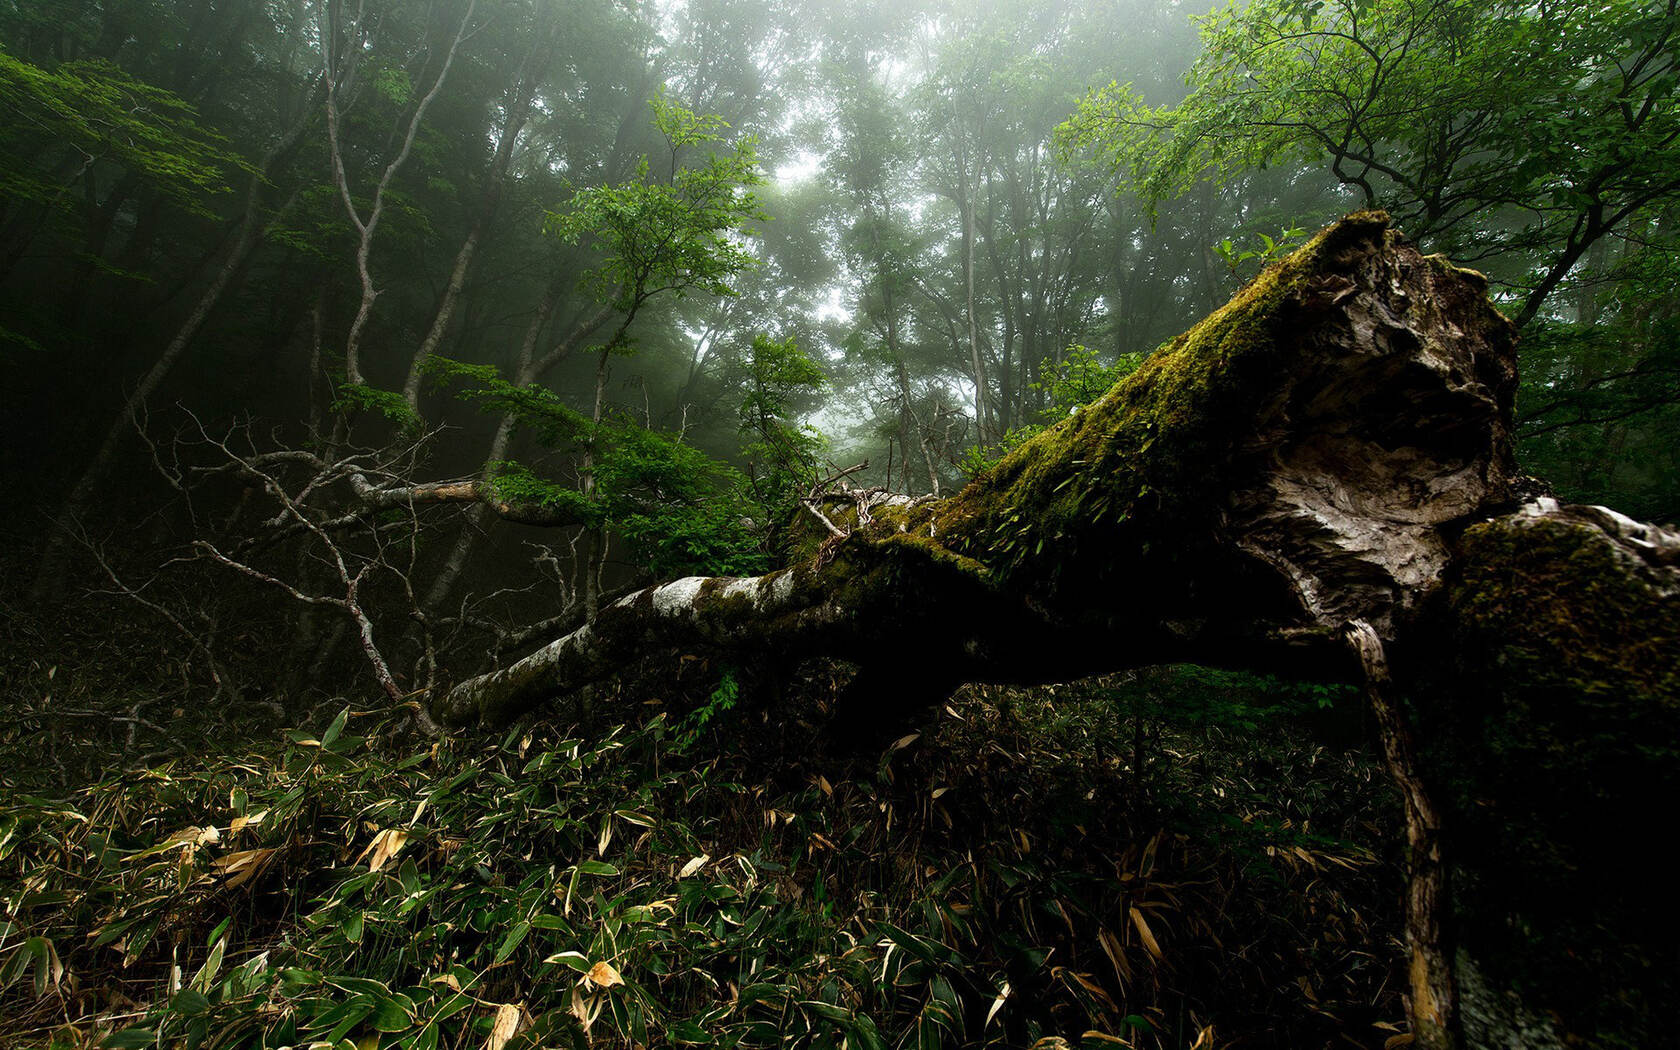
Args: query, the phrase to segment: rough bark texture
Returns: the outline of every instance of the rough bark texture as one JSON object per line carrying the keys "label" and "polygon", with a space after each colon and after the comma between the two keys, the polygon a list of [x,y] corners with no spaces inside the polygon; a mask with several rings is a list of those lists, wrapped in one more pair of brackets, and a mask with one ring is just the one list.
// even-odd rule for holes
{"label": "rough bark texture", "polygon": [[461,683],[435,701],[442,721],[503,720],[664,649],[713,650],[738,663],[832,655],[870,667],[921,666],[932,702],[942,681],[1063,679],[1132,666],[1185,661],[1363,677],[1407,811],[1413,1032],[1419,1046],[1655,1045],[1673,1033],[1655,1026],[1674,1001],[1680,924],[1658,867],[1640,858],[1649,836],[1640,801],[1666,803],[1680,787],[1680,536],[1597,508],[1561,508],[1516,473],[1510,439],[1516,361],[1512,325],[1489,305],[1481,276],[1419,253],[1377,213],[1363,213],[1328,228],[1089,407],[1037,437],[952,498],[861,512],[792,567],[755,579],[686,579],[638,592],[602,610],[593,621],[502,671]]}

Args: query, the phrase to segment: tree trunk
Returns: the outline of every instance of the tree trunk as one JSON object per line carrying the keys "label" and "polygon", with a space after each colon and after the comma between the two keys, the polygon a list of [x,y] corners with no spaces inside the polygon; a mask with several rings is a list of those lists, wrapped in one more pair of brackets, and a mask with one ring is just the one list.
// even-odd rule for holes
{"label": "tree trunk", "polygon": [[[1462,528],[1519,503],[1509,440],[1514,351],[1510,326],[1487,302],[1482,277],[1420,256],[1378,213],[1340,222],[1160,353],[1098,402],[1047,431],[951,498],[885,512],[813,561],[756,580],[668,585],[662,605],[651,590],[614,608],[643,608],[651,625],[683,593],[684,645],[705,643],[711,616],[805,608],[801,623],[844,619],[859,651],[826,653],[864,660],[884,627],[867,621],[876,612],[927,626],[953,622],[944,652],[928,641],[918,648],[970,678],[1040,679],[1175,659],[1266,665],[1327,666],[1341,658],[1343,625],[1364,619],[1385,641],[1431,591]],[[496,696],[484,709],[507,715],[586,683],[555,666],[515,696]],[[491,697],[483,684],[464,683],[442,706],[456,722],[474,716],[464,696]],[[996,615],[977,618],[965,604],[982,592]],[[926,576],[924,588],[903,588],[905,576]],[[1024,646],[1022,629],[1045,645]]]}
{"label": "tree trunk", "polygon": [[[1482,276],[1421,255],[1378,213],[1360,213],[1330,227],[1082,411],[1050,428],[947,500],[892,500],[806,561],[755,579],[689,578],[642,590],[604,608],[590,622],[505,669],[458,684],[434,701],[443,722],[501,721],[667,650],[716,653],[737,664],[827,656],[859,664],[862,675],[908,662],[927,670],[930,705],[938,682],[1063,680],[1095,672],[1182,661],[1364,680],[1405,811],[1411,850],[1407,920],[1416,1045],[1546,1045],[1604,1025],[1636,1046],[1674,991],[1674,918],[1658,868],[1636,858],[1648,837],[1628,815],[1633,798],[1676,798],[1680,780],[1680,534],[1532,496],[1511,452],[1515,328],[1489,304]],[[1526,851],[1542,893],[1509,884],[1509,854]],[[903,713],[901,688],[857,719]],[[1645,887],[1631,903],[1615,892],[1618,878]]]}

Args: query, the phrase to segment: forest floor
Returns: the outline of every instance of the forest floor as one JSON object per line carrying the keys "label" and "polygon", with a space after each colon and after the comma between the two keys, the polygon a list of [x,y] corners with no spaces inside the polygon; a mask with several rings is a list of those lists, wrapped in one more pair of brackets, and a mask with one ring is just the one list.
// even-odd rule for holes
{"label": "forest floor", "polygon": [[1403,1044],[1398,800],[1367,742],[1357,697],[1347,691],[1194,668],[1165,668],[1038,689],[967,686],[898,739],[871,738],[835,712],[845,670],[818,665],[768,703],[737,692],[728,670],[691,663],[698,704],[628,685],[505,732],[426,740],[409,730],[406,711],[321,699],[289,710],[255,694],[212,711],[170,633],[96,595],[45,620],[11,598],[18,580],[0,581],[0,757],[0,1047],[330,1047],[344,1050],[585,1046],[1040,1047],[1383,1047]]}
{"label": "forest floor", "polygon": [[[866,753],[828,750],[819,682],[802,683],[805,715],[712,703],[709,723],[620,697],[627,723],[587,729],[550,722],[434,743],[406,735],[399,712],[345,710],[325,724],[183,757],[111,755],[106,773],[76,788],[50,780],[90,761],[86,748],[63,771],[52,759],[50,691],[75,694],[64,670],[22,667],[13,647],[5,683],[10,701],[0,814],[1,1046],[485,1047],[574,1045],[1170,1047],[1385,1046],[1401,1031],[1394,798],[1371,754],[1314,742],[1313,718],[1278,701],[1294,691],[1201,671],[1162,672],[1034,690],[967,687],[918,732]],[[1176,721],[1162,714],[1194,693],[1222,699]],[[31,689],[40,711],[18,717]]]}

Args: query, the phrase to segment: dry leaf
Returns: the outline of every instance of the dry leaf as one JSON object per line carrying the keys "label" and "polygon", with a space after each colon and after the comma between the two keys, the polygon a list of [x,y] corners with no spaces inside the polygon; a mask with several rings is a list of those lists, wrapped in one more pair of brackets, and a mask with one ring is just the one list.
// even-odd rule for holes
{"label": "dry leaf", "polygon": [[913,743],[919,738],[920,732],[913,732],[902,737],[895,741],[888,750],[895,751],[901,750]]}
{"label": "dry leaf", "polygon": [[586,1038],[592,1026],[604,1006],[604,997],[592,996],[585,997],[578,986],[573,986],[569,1011],[577,1020]]}
{"label": "dry leaf", "polygon": [[601,988],[608,988],[623,984],[622,978],[618,971],[609,963],[605,961],[597,961],[586,974],[585,979],[594,985]]}
{"label": "dry leaf", "polygon": [[379,831],[357,858],[358,861],[367,856],[370,871],[378,871],[401,850],[408,840],[409,836],[407,831],[392,828]]}
{"label": "dry leaf", "polygon": [[710,859],[709,855],[702,854],[691,859],[681,868],[678,874],[678,878],[685,878],[694,874],[702,868]]}
{"label": "dry leaf", "polygon": [[1134,906],[1129,906],[1129,914],[1132,922],[1144,946],[1151,956],[1158,960],[1163,959],[1163,953],[1158,943],[1140,910]]}
{"label": "dry leaf", "polygon": [[989,1026],[992,1021],[1008,999],[1011,993],[1009,982],[1004,982],[988,1012],[983,1026]]}
{"label": "dry leaf", "polygon": [[1099,932],[1099,941],[1114,967],[1116,975],[1123,990],[1131,977],[1129,964],[1117,937],[1105,928],[1101,928]]}
{"label": "dry leaf", "polygon": [[262,810],[255,813],[234,817],[230,823],[229,834],[231,836],[246,828],[260,824],[267,815],[268,810]]}
{"label": "dry leaf", "polygon": [[521,1017],[520,1007],[514,1004],[500,1004],[497,1009],[491,1032],[484,1046],[484,1050],[501,1050],[512,1038],[518,1030]]}
{"label": "dry leaf", "polygon": [[261,873],[266,867],[276,851],[272,848],[260,848],[231,853],[212,861],[212,867],[226,878],[226,888],[231,889],[237,888]]}
{"label": "dry leaf", "polygon": [[196,846],[219,841],[221,832],[214,826],[197,827],[192,826],[171,834],[166,841],[191,846]]}

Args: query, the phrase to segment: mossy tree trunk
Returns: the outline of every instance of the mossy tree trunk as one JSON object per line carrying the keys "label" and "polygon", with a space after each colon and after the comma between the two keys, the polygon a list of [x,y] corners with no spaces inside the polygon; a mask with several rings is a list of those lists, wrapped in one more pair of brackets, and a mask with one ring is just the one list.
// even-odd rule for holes
{"label": "mossy tree trunk", "polygon": [[[1479,946],[1453,943],[1464,924],[1440,913],[1454,903],[1441,850],[1480,795],[1476,769],[1450,780],[1436,728],[1487,711],[1458,745],[1474,751],[1523,721],[1489,698],[1540,692],[1563,733],[1576,690],[1618,690],[1639,724],[1674,722],[1680,660],[1680,537],[1605,513],[1535,501],[1515,468],[1510,439],[1515,373],[1514,328],[1489,303],[1481,276],[1419,253],[1378,213],[1361,213],[1328,228],[1083,411],[1046,431],[950,499],[886,507],[791,567],[754,579],[689,578],[647,589],[603,609],[593,621],[504,670],[460,683],[435,702],[446,723],[504,720],[661,650],[712,651],[738,663],[829,656],[876,668],[917,664],[929,691],[965,680],[1047,681],[1135,666],[1186,661],[1364,679],[1383,728],[1390,769],[1405,798],[1412,857],[1412,1001],[1418,1046],[1449,1047],[1461,1036],[1453,961]],[[1564,611],[1504,599],[1495,585],[1517,573],[1563,580],[1575,568],[1570,600],[1590,605],[1591,632]],[[1483,965],[1502,997],[1560,987]],[[1586,667],[1545,672],[1573,644],[1597,653]],[[1638,785],[1670,783],[1676,763],[1664,751]],[[1430,701],[1410,720],[1400,697],[1433,680]],[[1497,887],[1500,867],[1489,856],[1475,874],[1478,888]],[[1525,1000],[1537,1010],[1569,1014],[1557,1000]],[[1538,838],[1565,834],[1531,813]],[[1480,683],[1479,705],[1463,705],[1467,682]],[[1495,908],[1497,888],[1477,900]],[[1482,938],[1491,952],[1513,945]]]}
{"label": "mossy tree trunk", "polygon": [[1319,669],[1346,660],[1341,629],[1358,618],[1388,641],[1432,590],[1462,529],[1520,503],[1509,445],[1514,350],[1510,325],[1488,304],[1481,276],[1420,255],[1376,213],[1339,222],[1242,291],[1231,303],[1154,355],[1100,400],[1037,437],[950,499],[887,508],[790,568],[751,580],[689,578],[631,595],[587,627],[499,673],[460,683],[436,705],[450,722],[505,718],[615,671],[620,652],[649,646],[735,648],[742,657],[779,647],[793,657],[834,655],[863,664],[896,658],[903,631],[915,632],[915,650],[959,679],[1037,680],[1173,660]]}

